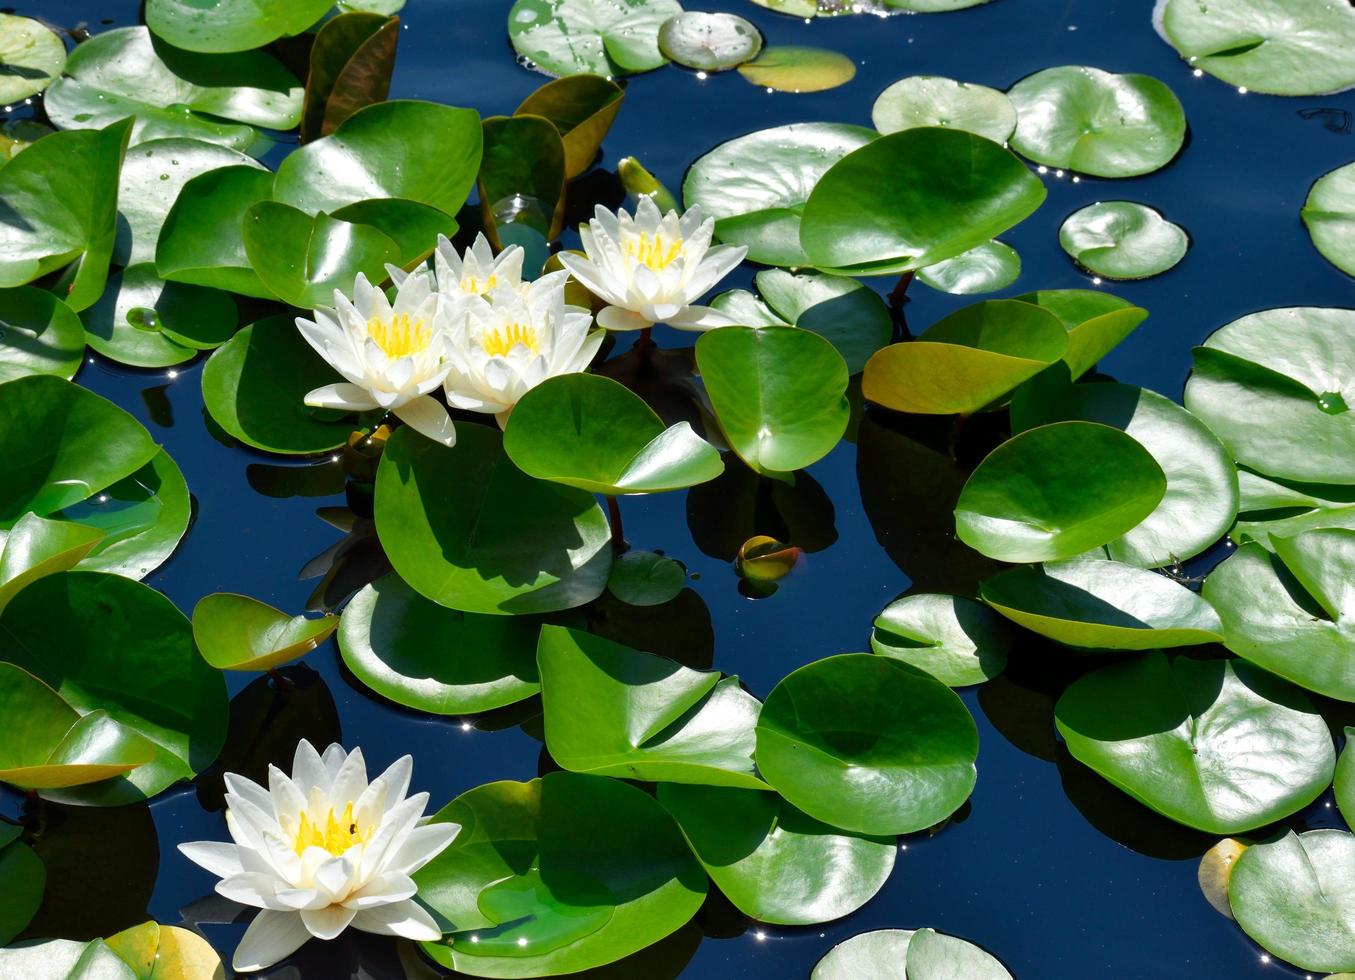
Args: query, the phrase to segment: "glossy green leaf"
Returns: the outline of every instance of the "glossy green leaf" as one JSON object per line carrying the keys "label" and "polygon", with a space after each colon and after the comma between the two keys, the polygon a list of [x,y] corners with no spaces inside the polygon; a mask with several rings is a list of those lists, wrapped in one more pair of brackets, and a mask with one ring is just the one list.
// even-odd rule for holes
{"label": "glossy green leaf", "polygon": [[194,52],[239,52],[261,47],[281,37],[299,34],[320,20],[331,6],[331,0],[234,0],[229,4],[205,5],[198,0],[147,0],[145,14],[147,24],[154,34],[175,47]]}
{"label": "glossy green leaf", "polygon": [[220,958],[205,938],[185,928],[148,922],[108,937],[106,941],[108,947],[132,968],[137,980],[225,980],[225,969]]}
{"label": "glossy green leaf", "polygon": [[63,302],[51,293],[34,287],[20,286],[0,290],[0,383],[36,374],[52,375],[68,380],[74,377],[83,359],[85,343],[84,331],[79,319]]}
{"label": "glossy green leaf", "polygon": [[839,52],[818,47],[778,45],[764,48],[756,58],[739,65],[738,72],[751,84],[771,90],[793,93],[807,93],[828,90],[844,85],[856,76],[856,64],[852,59]]}
{"label": "glossy green leaf", "polygon": [[60,37],[34,19],[7,14],[0,14],[0,63],[6,67],[0,78],[0,102],[17,103],[44,90],[60,75],[67,58],[66,49]]}
{"label": "glossy green leaf", "polygon": [[23,668],[54,688],[74,709],[85,714],[103,709],[116,722],[156,744],[155,759],[120,778],[82,789],[44,794],[54,799],[109,806],[150,798],[180,779],[190,779],[214,760],[225,739],[228,712],[225,685],[220,673],[209,667],[196,653],[188,620],[164,596],[133,580],[105,573],[68,571],[38,579],[13,598],[0,615],[0,658]]}
{"label": "glossy green leaf", "polygon": [[1239,509],[1238,475],[1229,454],[1204,423],[1163,396],[1134,386],[1111,383],[1054,386],[1052,391],[1041,391],[1033,381],[1030,391],[1023,389],[1013,399],[1011,416],[1014,432],[1055,421],[1079,419],[1119,428],[1134,438],[1153,456],[1166,477],[1167,489],[1159,505],[1143,522],[1105,547],[1111,559],[1145,567],[1159,567],[1196,556],[1220,539],[1231,525]]}
{"label": "glossy green leaf", "polygon": [[997,959],[971,943],[928,929],[913,931],[886,929],[859,934],[832,948],[814,968],[810,980],[852,980],[867,976],[880,980],[949,980],[962,977],[966,980],[1012,980],[1012,976]]}
{"label": "glossy green leaf", "polygon": [[346,205],[375,198],[395,198],[416,201],[454,216],[466,199],[479,168],[482,148],[481,123],[476,111],[420,101],[398,100],[369,105],[348,117],[333,133],[306,145],[287,156],[277,170],[274,192],[275,199],[311,214],[334,211]]}
{"label": "glossy green leaf", "polygon": [[704,214],[716,219],[716,236],[723,242],[747,246],[749,261],[781,266],[806,266],[810,263],[800,245],[801,214],[817,181],[839,160],[878,137],[869,128],[837,123],[799,123],[762,130],[725,142],[694,162],[683,182],[683,197],[687,209],[699,204]]}
{"label": "glossy green leaf", "polygon": [[1068,334],[1067,351],[1063,358],[1075,381],[1128,336],[1148,315],[1147,311],[1110,294],[1091,290],[1067,289],[1063,290],[1044,290],[1023,294],[1014,298],[1043,308],[1056,315],[1062,322]]}
{"label": "glossy green leaf", "polygon": [[273,294],[259,279],[249,262],[243,239],[245,214],[255,205],[271,198],[274,177],[269,172],[247,167],[235,166],[218,169],[198,176],[187,182],[165,218],[157,244],[155,257],[156,271],[164,279],[239,293],[258,298],[273,299]]}
{"label": "glossy green leaf", "polygon": [[381,696],[415,709],[441,715],[460,715],[484,712],[520,701],[540,691],[536,652],[539,623],[531,617],[487,616],[448,609],[420,596],[395,575],[387,575],[359,591],[345,608],[337,637],[344,662],[360,681]]}
{"label": "glossy green leaf", "polygon": [[939,824],[963,804],[975,787],[978,738],[975,723],[961,700],[940,681],[900,661],[868,654],[846,654],[817,661],[788,674],[769,694],[758,717],[756,761],[764,779],[793,805],[831,826],[861,833],[887,835],[911,833]]}
{"label": "glossy green leaf", "polygon": [[[4,904],[0,908],[0,946],[9,945],[27,926],[41,905],[46,882],[46,872],[42,861],[28,845],[13,839],[5,840],[12,832],[16,838],[20,827],[0,823],[0,862],[0,888],[6,896]],[[0,958],[0,968],[5,962]]]}
{"label": "glossy green leaf", "polygon": [[1347,872],[1355,858],[1355,835],[1326,828],[1297,835],[1290,830],[1277,839],[1250,847],[1237,860],[1230,881],[1229,899],[1234,915],[1244,932],[1273,955],[1308,971],[1355,971],[1355,880]]}
{"label": "glossy green leaf", "polygon": [[485,426],[461,425],[456,445],[450,449],[425,438],[406,427],[396,431],[386,446],[377,475],[375,517],[379,538],[396,572],[419,593],[451,609],[499,615],[555,611],[587,603],[603,592],[611,564],[611,534],[604,514],[588,492],[534,479],[521,472],[507,457],[498,431]]}
{"label": "glossy green leaf", "polygon": [[1276,480],[1241,469],[1238,473],[1240,496],[1240,511],[1238,521],[1228,535],[1238,544],[1254,541],[1271,550],[1270,537],[1272,533],[1287,537],[1315,527],[1355,527],[1355,487],[1311,484]]}
{"label": "glossy green leaf", "polygon": [[970,249],[958,255],[919,270],[916,277],[926,285],[947,293],[965,295],[997,291],[1010,285],[1020,276],[1021,262],[1019,254],[1012,248],[999,241],[990,241]]}
{"label": "glossy green leaf", "polygon": [[1355,399],[1355,311],[1306,307],[1270,310],[1245,316],[1214,332],[1195,353],[1194,369],[1183,396],[1186,408],[1201,418],[1232,452],[1238,463],[1271,477],[1315,483],[1355,484]]}
{"label": "glossy green leaf", "polygon": [[63,128],[98,128],[127,116],[134,118],[132,144],[169,137],[191,138],[248,151],[260,141],[255,126],[285,131],[296,126],[301,119],[302,89],[298,79],[272,56],[262,51],[242,51],[236,54],[208,55],[177,50],[153,37],[145,27],[133,26],[97,33],[75,47],[66,66],[67,77],[53,84],[44,100],[53,122]]}
{"label": "glossy green leaf", "polygon": [[1065,252],[1084,268],[1107,279],[1123,280],[1147,278],[1172,269],[1185,255],[1190,243],[1184,231],[1152,208],[1129,201],[1104,201],[1082,208],[1070,215],[1059,228],[1059,241]]}
{"label": "glossy green leaf", "polygon": [[662,605],[675,599],[686,586],[687,572],[680,562],[657,553],[645,551],[629,551],[615,558],[607,585],[608,592],[622,602],[634,606],[649,606]]}
{"label": "glossy green leaf", "polygon": [[1193,66],[1231,84],[1251,91],[1281,95],[1313,95],[1333,92],[1355,85],[1355,65],[1349,55],[1355,44],[1355,12],[1346,5],[1300,0],[1213,0],[1204,8],[1194,0],[1158,0],[1154,9],[1154,23],[1161,35]]}
{"label": "glossy green leaf", "polygon": [[901,597],[888,605],[873,622],[870,647],[875,654],[900,660],[929,674],[952,688],[982,683],[1003,672],[1013,643],[1012,630],[980,602],[958,596],[918,593]]}
{"label": "glossy green leaf", "polygon": [[1355,701],[1355,643],[1350,630],[1355,611],[1349,593],[1340,582],[1355,580],[1355,530],[1344,528],[1318,528],[1285,539],[1273,534],[1270,539],[1275,555],[1256,543],[1245,544],[1207,577],[1203,594],[1218,612],[1224,627],[1225,645],[1240,656],[1307,689],[1346,701]]}
{"label": "glossy green leaf", "polygon": [[274,202],[262,202],[251,207],[244,217],[243,241],[247,257],[260,281],[287,304],[304,309],[333,305],[335,290],[348,292],[359,273],[378,283],[386,279],[385,266],[400,259],[400,250],[394,241],[373,227],[339,220],[322,213],[313,217],[296,208]]}
{"label": "glossy green leaf", "polygon": [[1355,164],[1347,164],[1328,173],[1315,182],[1301,212],[1301,216],[1316,248],[1326,259],[1346,274],[1355,276]]}
{"label": "glossy green leaf", "polygon": [[[870,356],[889,342],[894,330],[888,308],[877,293],[851,278],[812,273],[794,273],[778,269],[760,271],[755,277],[756,286],[769,307],[785,322],[819,334],[833,344],[845,361],[851,374],[859,374]],[[747,323],[749,327],[763,323]]]}
{"label": "glossy green leaf", "polygon": [[398,19],[371,12],[351,11],[326,21],[317,33],[310,54],[301,127],[302,139],[311,140],[331,133],[347,118],[362,107],[386,100],[394,67],[400,25]]}
{"label": "glossy green leaf", "polygon": [[963,308],[937,322],[916,340],[891,345],[876,353],[866,365],[861,388],[865,399],[893,410],[923,414],[969,414],[999,405],[1013,389],[1065,355],[1068,339],[1056,316],[1033,305],[1013,300],[985,301]]}
{"label": "glossy green leaf", "polygon": [[192,632],[199,651],[207,663],[220,670],[267,671],[303,656],[324,642],[339,625],[339,616],[326,615],[314,620],[303,615],[291,617],[267,604],[247,596],[230,593],[212,593],[199,600],[192,613]]}
{"label": "glossy green leaf", "polygon": [[161,280],[151,264],[137,264],[111,276],[106,290],[99,301],[80,315],[88,345],[106,357],[134,367],[151,368],[172,366],[192,359],[202,350],[216,347],[233,337],[238,321],[238,311],[232,296],[220,290]]}
{"label": "glossy green leaf", "polygon": [[849,377],[845,362],[829,342],[809,330],[775,327],[725,327],[702,334],[696,345],[697,364],[722,430],[731,447],[750,466],[762,474],[786,473],[807,467],[831,451],[844,434],[850,412],[845,393]]}
{"label": "glossy green leaf", "polygon": [[1016,112],[1005,93],[985,86],[937,76],[919,75],[901,79],[887,87],[876,99],[871,112],[873,126],[883,134],[921,127],[945,127],[976,134],[1000,144],[1008,140],[1016,127]]}
{"label": "glossy green leaf", "polygon": [[357,224],[371,226],[391,239],[397,245],[399,256],[398,265],[408,270],[422,262],[432,253],[440,236],[451,239],[460,227],[452,216],[430,206],[402,199],[374,199],[349,205],[335,211],[332,217]]}
{"label": "glossy green leaf", "polygon": [[607,495],[648,493],[679,489],[713,479],[724,470],[718,451],[696,435],[686,421],[667,428],[649,406],[619,383],[596,375],[572,374],[549,379],[529,391],[515,407],[504,435],[504,449],[515,464],[528,475]]}
{"label": "glossy green leaf", "polygon": [[0,611],[25,586],[38,578],[74,567],[105,536],[102,530],[64,521],[43,519],[31,513],[18,520],[4,537],[0,553]]}
{"label": "glossy green leaf", "polygon": [[1335,798],[1340,811],[1348,826],[1355,825],[1355,728],[1347,727],[1345,731],[1345,746],[1339,758],[1336,769],[1334,782]]}
{"label": "glossy green leaf", "polygon": [[311,389],[336,381],[336,372],[305,342],[289,316],[268,317],[240,330],[233,338],[214,352],[201,373],[204,404],[214,421],[231,436],[256,449],[287,454],[308,454],[331,450],[343,446],[354,427],[351,418],[333,419],[333,413],[305,406],[304,397]]}
{"label": "glossy green leaf", "polygon": [[884,136],[838,161],[816,185],[804,209],[799,241],[811,263],[821,269],[855,275],[895,274],[918,269],[955,256],[996,237],[1035,212],[1047,194],[1042,183],[1007,149],[982,137],[955,130],[924,127]]}
{"label": "glossy green leaf", "polygon": [[1145,174],[1163,167],[1175,157],[1184,143],[1187,122],[1180,103],[1169,87],[1149,75],[1117,74],[1086,66],[1064,66],[1042,70],[1021,80],[1007,93],[1019,117],[1011,144],[1018,152],[1037,163],[1101,177],[1117,178]]}
{"label": "glossy green leaf", "polygon": [[70,382],[42,374],[8,382],[0,388],[0,444],[9,462],[6,481],[0,487],[0,528],[9,528],[27,512],[45,516],[91,496],[139,469],[159,451],[146,429],[116,405]]}
{"label": "glossy green leaf", "polygon": [[997,448],[974,470],[961,493],[955,509],[958,537],[988,557],[1011,562],[1051,561],[1070,558],[1113,541],[1140,524],[1162,501],[1167,483],[1161,467],[1141,444],[1120,430],[1097,423],[1070,420],[1026,430]]}
{"label": "glossy green leaf", "polygon": [[557,237],[563,225],[566,172],[566,151],[557,127],[543,116],[517,115],[509,117],[499,116],[485,119],[483,125],[484,145],[478,180],[482,220],[495,239],[512,224],[522,224],[537,232],[548,241]]}
{"label": "glossy green leaf", "polygon": [[691,69],[712,72],[729,70],[755,58],[762,49],[762,37],[756,26],[742,17],[733,14],[686,11],[667,19],[660,27],[657,38],[659,50],[667,59]]}
{"label": "glossy green leaf", "polygon": [[528,783],[498,782],[471,789],[436,814],[433,820],[460,824],[462,829],[451,845],[416,875],[421,900],[445,920],[453,933],[439,943],[425,943],[422,948],[442,965],[473,976],[513,978],[563,974],[596,968],[651,945],[683,925],[701,904],[709,884],[672,819],[649,794],[616,780],[574,773],[552,773]]}
{"label": "glossy green leaf", "polygon": [[579,176],[591,165],[621,106],[625,92],[610,78],[597,75],[580,74],[554,80],[543,85],[525,99],[514,112],[520,114],[541,116],[551,121],[560,133],[565,148],[566,176],[570,179]]}
{"label": "glossy green leaf", "polygon": [[8,216],[0,228],[0,287],[18,286],[69,265],[56,292],[77,313],[94,303],[103,290],[115,241],[117,182],[131,126],[126,120],[100,130],[56,133],[39,141],[0,168],[0,210]]}
{"label": "glossy green leaf", "polygon": [[656,69],[668,63],[658,46],[658,33],[664,21],[683,12],[678,0],[517,0],[507,14],[508,36],[518,54],[534,68],[559,76],[588,73],[610,77]]}
{"label": "glossy green leaf", "polygon": [[1209,603],[1171,578],[1115,561],[1099,560],[1072,560],[1035,567],[1022,567],[1003,572],[983,584],[981,592],[984,601],[1013,622],[1071,647],[1106,650],[1142,650],[1220,642],[1223,626]]}
{"label": "glossy green leaf", "polygon": [[893,869],[896,849],[892,838],[846,833],[812,819],[775,794],[724,787],[695,786],[664,783],[658,789],[658,800],[676,820],[695,854],[717,886],[736,908],[754,920],[785,925],[807,925],[831,921],[853,912],[874,897]]}

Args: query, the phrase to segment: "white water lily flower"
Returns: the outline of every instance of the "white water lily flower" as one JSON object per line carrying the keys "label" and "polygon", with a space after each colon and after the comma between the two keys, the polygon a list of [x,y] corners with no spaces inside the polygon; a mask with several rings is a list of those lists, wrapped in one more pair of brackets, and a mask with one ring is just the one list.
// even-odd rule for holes
{"label": "white water lily flower", "polygon": [[434,256],[434,266],[438,291],[446,299],[454,300],[459,296],[479,296],[492,293],[501,288],[507,288],[521,292],[529,285],[522,280],[522,267],[526,252],[521,246],[509,245],[496,258],[486,237],[482,233],[477,235],[474,244],[460,256],[445,236],[440,236]]}
{"label": "white water lily flower", "polygon": [[449,345],[450,370],[444,383],[448,403],[456,408],[495,415],[502,426],[515,403],[529,390],[550,377],[584,371],[597,352],[605,333],[601,331],[588,332],[593,318],[588,311],[564,304],[564,289],[568,274],[562,271],[540,277],[521,292],[505,285],[481,297],[470,297],[455,314]]}
{"label": "white water lily flower", "polygon": [[450,447],[455,441],[455,429],[445,407],[429,394],[441,386],[447,373],[446,346],[449,313],[433,288],[431,276],[424,274],[401,277],[394,304],[359,273],[351,301],[336,289],[333,309],[316,309],[313,320],[297,317],[296,324],[306,341],[347,380],[309,391],[304,400],[308,406],[362,412],[381,408],[425,435]]}
{"label": "white water lily flower", "polygon": [[598,324],[609,330],[633,330],[661,322],[680,329],[698,331],[735,324],[734,320],[709,307],[691,305],[730,272],[746,255],[747,247],[724,245],[711,247],[714,219],[703,219],[699,206],[694,206],[680,217],[675,210],[662,215],[651,197],[641,198],[634,217],[623,210],[614,214],[599,205],[591,222],[579,230],[587,258],[561,252],[560,259],[577,281],[609,305],[598,314]]}
{"label": "white water lily flower", "polygon": [[297,747],[290,778],[275,766],[269,768],[268,790],[236,774],[225,775],[226,824],[234,843],[198,842],[178,845],[183,855],[222,878],[215,890],[228,899],[262,909],[247,930],[232,960],[236,972],[260,971],[290,955],[310,938],[331,940],[348,928],[417,940],[436,940],[442,933],[431,916],[413,898],[417,888],[410,876],[448,846],[461,827],[452,823],[420,824],[429,794],[406,797],[412,768],[412,758],[406,755],[369,783],[361,750],[347,753],[335,743],[322,756],[304,739]]}

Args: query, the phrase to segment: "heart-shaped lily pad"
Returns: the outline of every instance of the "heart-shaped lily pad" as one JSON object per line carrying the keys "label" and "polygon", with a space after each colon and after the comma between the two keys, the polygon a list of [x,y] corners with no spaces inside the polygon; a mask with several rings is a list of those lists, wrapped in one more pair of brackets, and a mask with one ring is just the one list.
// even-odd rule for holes
{"label": "heart-shaped lily pad", "polygon": [[691,69],[712,72],[728,70],[756,58],[762,47],[762,35],[750,21],[733,14],[686,11],[672,17],[661,25],[657,39],[660,51],[666,58]]}
{"label": "heart-shaped lily pad", "polygon": [[[779,269],[768,269],[755,274],[755,284],[775,317],[764,322],[770,324],[778,320],[820,334],[838,350],[853,375],[860,373],[871,355],[888,343],[894,331],[888,308],[877,293],[852,278],[814,273],[797,273]],[[763,326],[764,321],[750,322],[738,321],[745,326]]]}
{"label": "heart-shaped lily pad", "polygon": [[1005,93],[985,86],[937,76],[917,75],[902,79],[890,85],[876,99],[871,112],[873,125],[883,134],[921,127],[944,127],[974,133],[997,143],[1006,143],[1016,127],[1016,112]]}
{"label": "heart-shaped lily pad", "polygon": [[324,642],[339,625],[339,617],[330,614],[314,620],[303,616],[291,617],[267,604],[246,596],[229,593],[213,593],[200,600],[192,612],[193,635],[199,651],[208,663],[220,670],[266,671],[301,657]]}
{"label": "heart-shaped lily pad", "polygon": [[616,82],[607,77],[586,74],[565,77],[548,82],[523,100],[514,113],[540,116],[552,122],[560,133],[565,151],[566,177],[572,179],[580,175],[591,165],[622,104],[624,92]]}
{"label": "heart-shaped lily pad", "polygon": [[1316,248],[1330,262],[1348,275],[1355,276],[1355,164],[1347,164],[1319,178],[1314,184],[1300,214]]}
{"label": "heart-shaped lily pad", "polygon": [[1063,360],[1069,367],[1071,379],[1076,380],[1127,337],[1148,315],[1147,311],[1113,295],[1093,290],[1066,289],[1062,290],[1043,290],[1020,295],[1014,299],[1036,305],[1056,315],[1062,322],[1068,334],[1067,347]]}
{"label": "heart-shaped lily pad", "polygon": [[823,48],[806,46],[778,45],[765,48],[756,58],[739,66],[738,71],[741,76],[754,85],[771,90],[795,93],[804,93],[824,91],[844,85],[856,76],[856,63],[843,53]]}
{"label": "heart-shaped lily pad", "polygon": [[1077,263],[1091,272],[1108,279],[1122,280],[1147,278],[1169,270],[1184,257],[1189,245],[1186,233],[1155,210],[1144,205],[1127,201],[1105,201],[1081,208],[1066,219],[1059,230],[1060,245]]}
{"label": "heart-shaped lily pad", "polygon": [[857,935],[834,947],[814,968],[810,980],[855,980],[866,976],[883,980],[949,980],[960,977],[966,980],[1012,980],[1012,976],[996,958],[966,941],[927,929],[913,931],[886,929]]}
{"label": "heart-shaped lily pad", "polygon": [[898,659],[930,674],[951,687],[960,687],[984,682],[1001,673],[1005,667],[1013,639],[1010,629],[988,609],[976,601],[956,596],[920,593],[902,597],[889,604],[874,621],[871,637],[873,653]]}
{"label": "heart-shaped lily pad", "polygon": [[251,207],[244,217],[243,241],[246,254],[259,280],[286,304],[303,309],[331,306],[335,290],[348,291],[359,273],[378,284],[386,278],[385,267],[401,258],[399,247],[390,238],[372,226],[337,219],[323,213],[312,216],[296,208],[274,202],[262,202]]}
{"label": "heart-shaped lily pad", "polygon": [[100,529],[60,520],[48,520],[29,513],[20,518],[6,534],[0,547],[0,611],[25,586],[38,578],[74,567],[105,535]]}
{"label": "heart-shaped lily pad", "polygon": [[990,241],[970,249],[956,256],[918,270],[917,275],[918,280],[935,289],[957,295],[966,295],[997,291],[1010,285],[1019,277],[1021,269],[1020,256],[1013,248],[999,241]]}
{"label": "heart-shaped lily pad", "polygon": [[678,0],[517,0],[508,13],[508,36],[516,51],[535,68],[560,76],[587,73],[609,77],[652,70],[668,63],[657,42],[661,25],[683,12]]}
{"label": "heart-shaped lily pad", "polygon": [[204,5],[200,0],[147,0],[145,18],[152,33],[175,47],[191,52],[240,52],[262,47],[281,37],[300,34],[320,20],[331,6],[330,0],[234,0],[229,4]]}
{"label": "heart-shaped lily pad", "polygon": [[20,286],[9,289],[0,289],[0,383],[35,374],[53,375],[68,380],[74,377],[83,358],[85,343],[84,330],[77,315],[56,296],[36,287]]}
{"label": "heart-shaped lily pad", "polygon": [[42,91],[58,78],[67,59],[65,46],[58,36],[42,24],[30,18],[0,13],[0,63],[6,67],[0,79],[0,102],[17,103]]}

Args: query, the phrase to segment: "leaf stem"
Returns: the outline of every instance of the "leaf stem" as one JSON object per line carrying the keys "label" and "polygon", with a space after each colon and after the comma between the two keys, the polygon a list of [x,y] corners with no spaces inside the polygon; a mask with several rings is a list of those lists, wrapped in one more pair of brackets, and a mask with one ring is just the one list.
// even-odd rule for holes
{"label": "leaf stem", "polygon": [[895,328],[895,342],[909,339],[913,336],[907,325],[904,311],[904,307],[907,301],[907,293],[916,273],[911,270],[903,273],[888,296],[888,305]]}
{"label": "leaf stem", "polygon": [[608,514],[608,519],[612,537],[612,546],[614,555],[619,556],[627,550],[621,513],[617,496],[606,495]]}

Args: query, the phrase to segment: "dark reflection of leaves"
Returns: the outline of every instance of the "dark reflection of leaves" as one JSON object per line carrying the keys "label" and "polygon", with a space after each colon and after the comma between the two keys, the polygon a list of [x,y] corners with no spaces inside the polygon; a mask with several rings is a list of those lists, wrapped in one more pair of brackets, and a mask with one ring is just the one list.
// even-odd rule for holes
{"label": "dark reflection of leaves", "polygon": [[756,535],[766,535],[812,553],[826,549],[837,540],[834,504],[816,480],[803,471],[793,474],[793,484],[759,476],[731,455],[725,455],[726,469],[718,479],[690,488],[686,500],[687,523],[697,546],[707,555],[725,561],[734,561],[745,541]]}
{"label": "dark reflection of leaves", "polygon": [[593,219],[595,207],[600,204],[613,212],[626,203],[627,193],[618,175],[613,172],[596,168],[570,182],[567,195],[564,226],[571,228]]}
{"label": "dark reflection of leaves", "polygon": [[693,921],[698,927],[702,935],[713,939],[727,939],[736,938],[744,934],[752,920],[742,912],[716,887],[711,887],[703,903]]}
{"label": "dark reflection of leaves", "polygon": [[[970,471],[947,451],[954,423],[950,417],[935,419],[868,412],[858,431],[857,475],[864,509],[882,547],[912,582],[913,590],[975,596],[980,583],[1004,567],[967,547],[956,538],[953,508]],[[968,421],[957,449],[962,461],[977,453],[979,459],[993,438],[992,422],[982,415]]]}
{"label": "dark reflection of leaves", "polygon": [[618,381],[644,400],[667,426],[686,420],[701,435],[722,450],[725,445],[704,390],[696,377],[694,348],[661,349],[639,340],[635,346],[599,366],[596,373]]}
{"label": "dark reflection of leaves", "polygon": [[657,606],[630,606],[606,592],[587,609],[589,631],[623,645],[670,658],[695,669],[707,669],[713,662],[715,635],[710,611],[699,594],[690,588],[685,588],[675,598]]}
{"label": "dark reflection of leaves", "polygon": [[278,669],[282,684],[267,675],[258,677],[232,699],[226,744],[216,762],[197,782],[198,800],[204,808],[215,812],[223,807],[223,774],[227,772],[243,775],[265,786],[270,763],[288,771],[298,743],[303,737],[322,750],[328,744],[341,741],[341,726],[334,699],[322,676],[306,664],[294,664]]}
{"label": "dark reflection of leaves", "polygon": [[980,686],[977,691],[979,706],[991,724],[1014,746],[1029,755],[1047,762],[1054,762],[1062,749],[1057,739],[1054,712],[1056,703],[1068,685],[1084,674],[1103,666],[1108,662],[1104,657],[1078,654],[1046,638],[1021,630],[1017,635],[1004,673]]}
{"label": "dark reflection of leaves", "polygon": [[270,498],[309,497],[333,496],[345,491],[345,475],[342,463],[328,459],[320,464],[313,463],[297,466],[288,466],[263,463],[251,463],[246,468],[246,477],[251,487],[257,492]]}
{"label": "dark reflection of leaves", "polygon": [[331,513],[336,508],[323,508],[316,513],[330,524],[346,530],[345,536],[308,562],[299,573],[299,578],[303,580],[319,577],[320,581],[306,601],[306,612],[332,612],[360,589],[392,571],[392,567],[377,537],[375,522],[369,517],[360,517],[339,507],[338,514]]}
{"label": "dark reflection of leaves", "polygon": [[165,384],[148,387],[141,390],[141,398],[146,408],[149,419],[156,425],[163,428],[172,428],[174,424],[173,407],[167,395],[169,386]]}
{"label": "dark reflection of leaves", "polygon": [[151,918],[147,910],[155,884],[160,854],[156,830],[148,805],[136,804],[118,807],[79,807],[37,802],[27,826],[32,830],[31,846],[45,864],[47,881],[42,905],[20,938],[58,938],[84,941],[116,933]]}

